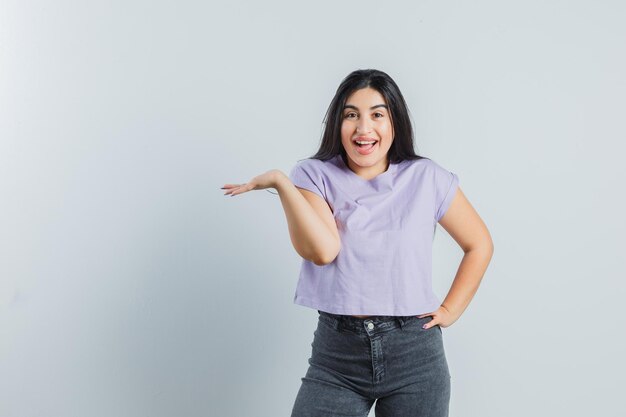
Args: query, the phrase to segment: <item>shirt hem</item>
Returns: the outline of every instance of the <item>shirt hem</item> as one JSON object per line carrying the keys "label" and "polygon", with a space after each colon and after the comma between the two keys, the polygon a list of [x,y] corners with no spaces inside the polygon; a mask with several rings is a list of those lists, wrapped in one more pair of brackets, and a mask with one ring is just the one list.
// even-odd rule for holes
{"label": "shirt hem", "polygon": [[322,302],[295,295],[294,300],[294,304],[310,308],[315,310],[322,311],[333,314],[344,315],[363,315],[398,316],[415,316],[436,311],[442,303],[435,299],[430,305],[412,310],[399,310],[395,308],[384,307],[380,308],[376,308],[372,311],[364,311],[353,307],[345,306],[329,305]]}

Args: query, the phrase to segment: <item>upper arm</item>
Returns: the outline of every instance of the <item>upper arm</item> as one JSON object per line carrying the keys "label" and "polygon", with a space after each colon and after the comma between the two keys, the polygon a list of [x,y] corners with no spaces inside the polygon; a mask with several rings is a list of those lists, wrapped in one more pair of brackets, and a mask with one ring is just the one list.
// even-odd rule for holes
{"label": "upper arm", "polygon": [[493,243],[489,232],[486,226],[480,217],[458,186],[456,192],[446,212],[439,221],[439,223],[459,245],[465,252],[473,248],[486,247],[493,251]]}
{"label": "upper arm", "polygon": [[326,200],[321,197],[317,194],[308,190],[298,187],[296,187],[317,213],[324,222],[337,241],[341,240],[340,239],[339,234],[335,220],[334,216],[329,205]]}

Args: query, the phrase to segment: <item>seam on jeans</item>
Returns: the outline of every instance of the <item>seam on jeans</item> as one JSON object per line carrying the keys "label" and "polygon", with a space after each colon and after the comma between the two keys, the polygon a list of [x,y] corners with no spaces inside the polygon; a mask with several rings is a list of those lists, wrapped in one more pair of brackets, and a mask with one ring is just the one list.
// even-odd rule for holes
{"label": "seam on jeans", "polygon": [[410,327],[414,325],[415,323],[416,322],[420,320],[420,319],[415,316],[412,316],[405,319],[401,327],[402,327],[402,330],[410,330]]}
{"label": "seam on jeans", "polygon": [[334,320],[336,319],[329,318],[324,316],[320,316],[320,322],[328,327],[333,330],[338,330],[338,323]]}

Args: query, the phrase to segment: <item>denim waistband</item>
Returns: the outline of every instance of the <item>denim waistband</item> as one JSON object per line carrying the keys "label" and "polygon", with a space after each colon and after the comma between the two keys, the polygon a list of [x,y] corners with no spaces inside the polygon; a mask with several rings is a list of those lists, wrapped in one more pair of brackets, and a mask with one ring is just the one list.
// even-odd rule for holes
{"label": "denim waistband", "polygon": [[[317,310],[321,318],[331,325],[336,329],[348,329],[358,333],[371,333],[371,329],[377,329],[377,331],[383,331],[390,330],[394,328],[403,327],[407,321],[418,318],[415,316],[391,316],[377,315],[363,318],[355,317],[348,315],[340,315]],[[373,326],[368,325],[372,322]]]}

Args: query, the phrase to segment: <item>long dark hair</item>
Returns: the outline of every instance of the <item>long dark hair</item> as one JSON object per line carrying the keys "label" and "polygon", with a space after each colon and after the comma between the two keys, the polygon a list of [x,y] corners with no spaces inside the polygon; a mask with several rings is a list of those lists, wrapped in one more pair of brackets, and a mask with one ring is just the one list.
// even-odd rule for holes
{"label": "long dark hair", "polygon": [[348,98],[354,91],[369,87],[378,91],[384,98],[388,106],[394,133],[394,140],[388,152],[389,163],[398,163],[405,160],[412,160],[426,158],[416,154],[414,150],[413,133],[409,112],[405,101],[397,85],[389,75],[384,72],[373,69],[355,70],[344,78],[337,90],[329,106],[324,119],[324,129],[319,150],[310,159],[328,160],[340,154],[346,162],[346,153],[341,141],[341,129],[343,108]]}

